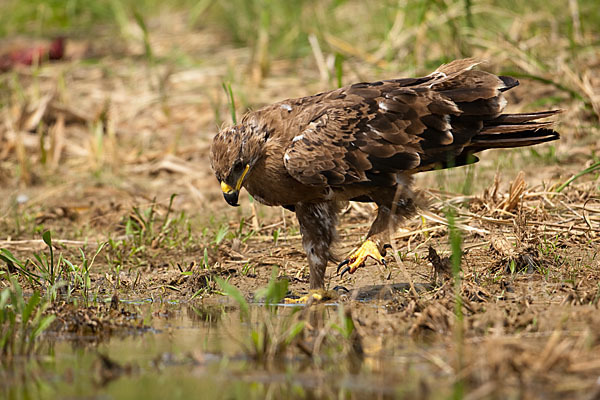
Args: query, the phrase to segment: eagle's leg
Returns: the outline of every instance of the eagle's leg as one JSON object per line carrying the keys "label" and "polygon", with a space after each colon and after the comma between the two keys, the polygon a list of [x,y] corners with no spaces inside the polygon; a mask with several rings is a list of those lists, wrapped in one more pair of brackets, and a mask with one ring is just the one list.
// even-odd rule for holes
{"label": "eagle's leg", "polygon": [[300,203],[295,205],[296,215],[299,222],[303,246],[307,255],[310,271],[309,281],[311,290],[318,289],[324,289],[326,267],[329,260],[333,259],[330,249],[332,243],[336,237],[336,232],[337,216],[339,209],[338,205],[334,202],[323,202],[321,203]]}
{"label": "eagle's leg", "polygon": [[360,247],[354,251],[343,261],[338,266],[338,274],[342,267],[346,266],[341,273],[341,277],[347,272],[351,274],[355,272],[358,268],[363,267],[367,259],[371,257],[381,264],[386,265],[385,258],[386,248],[390,247],[390,236],[395,230],[401,221],[407,217],[413,214],[416,210],[413,193],[406,187],[402,187],[398,190],[393,188],[379,190],[373,194],[373,199],[378,206],[377,216],[371,226],[366,239]]}

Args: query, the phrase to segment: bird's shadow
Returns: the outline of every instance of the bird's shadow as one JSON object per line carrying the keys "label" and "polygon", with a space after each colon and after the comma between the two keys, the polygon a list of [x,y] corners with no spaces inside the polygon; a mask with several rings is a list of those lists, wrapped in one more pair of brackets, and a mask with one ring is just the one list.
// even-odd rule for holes
{"label": "bird's shadow", "polygon": [[[390,300],[399,295],[402,295],[410,291],[410,287],[409,283],[404,282],[395,283],[382,285],[369,285],[356,288],[349,290],[343,287],[338,286],[334,288],[340,295],[344,294],[353,300],[362,301],[385,300]],[[434,285],[426,283],[415,283],[414,285],[417,292],[429,291],[433,289]]]}

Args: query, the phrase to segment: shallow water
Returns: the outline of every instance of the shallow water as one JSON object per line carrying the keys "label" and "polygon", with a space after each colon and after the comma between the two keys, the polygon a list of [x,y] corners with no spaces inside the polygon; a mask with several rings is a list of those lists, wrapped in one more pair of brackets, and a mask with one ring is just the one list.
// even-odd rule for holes
{"label": "shallow water", "polygon": [[[411,376],[415,364],[407,365],[403,357],[390,355],[373,357],[367,356],[359,360],[327,355],[317,363],[295,351],[287,356],[269,363],[257,362],[250,357],[242,344],[265,313],[264,306],[252,305],[250,322],[240,322],[239,311],[223,305],[197,306],[173,304],[125,304],[148,322],[148,328],[142,332],[118,333],[96,344],[93,337],[47,336],[40,356],[28,361],[20,361],[2,368],[2,397],[43,399],[64,398],[108,399],[119,398],[209,398],[220,399],[243,398],[392,398],[408,386],[398,378]],[[337,305],[322,308],[321,314],[332,321],[339,316]],[[289,315],[291,307],[281,307],[276,319]]]}

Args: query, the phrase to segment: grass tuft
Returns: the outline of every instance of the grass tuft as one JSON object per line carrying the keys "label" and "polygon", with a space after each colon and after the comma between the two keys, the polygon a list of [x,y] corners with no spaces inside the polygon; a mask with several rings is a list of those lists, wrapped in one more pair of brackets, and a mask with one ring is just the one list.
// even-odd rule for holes
{"label": "grass tuft", "polygon": [[36,351],[37,339],[50,325],[55,318],[55,315],[45,315],[44,312],[50,303],[46,297],[42,297],[38,291],[34,291],[27,301],[20,285],[15,277],[11,276],[8,279],[10,286],[0,291],[0,354],[2,354],[2,362],[10,362],[17,356],[23,355],[28,356]]}

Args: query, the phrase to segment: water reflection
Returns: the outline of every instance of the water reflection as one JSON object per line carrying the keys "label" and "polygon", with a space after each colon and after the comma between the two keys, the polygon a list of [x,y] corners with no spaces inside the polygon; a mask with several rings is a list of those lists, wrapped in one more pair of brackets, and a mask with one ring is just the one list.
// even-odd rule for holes
{"label": "water reflection", "polygon": [[[250,320],[242,321],[236,309],[224,304],[195,305],[160,304],[126,304],[142,318],[150,318],[151,331],[111,334],[99,341],[63,336],[49,335],[46,339],[43,356],[0,368],[3,398],[198,398],[230,399],[235,398],[393,398],[400,380],[390,359],[362,362],[365,358],[361,340],[357,333],[344,324],[350,323],[336,307],[280,308],[273,319],[265,319],[265,307],[252,305]],[[289,346],[280,352],[274,351],[272,359],[259,359],[247,346],[259,337],[270,328],[270,336],[264,346]],[[290,332],[300,321],[304,330],[287,344]],[[369,365],[379,365],[374,372]],[[291,324],[282,323],[290,318]]]}

